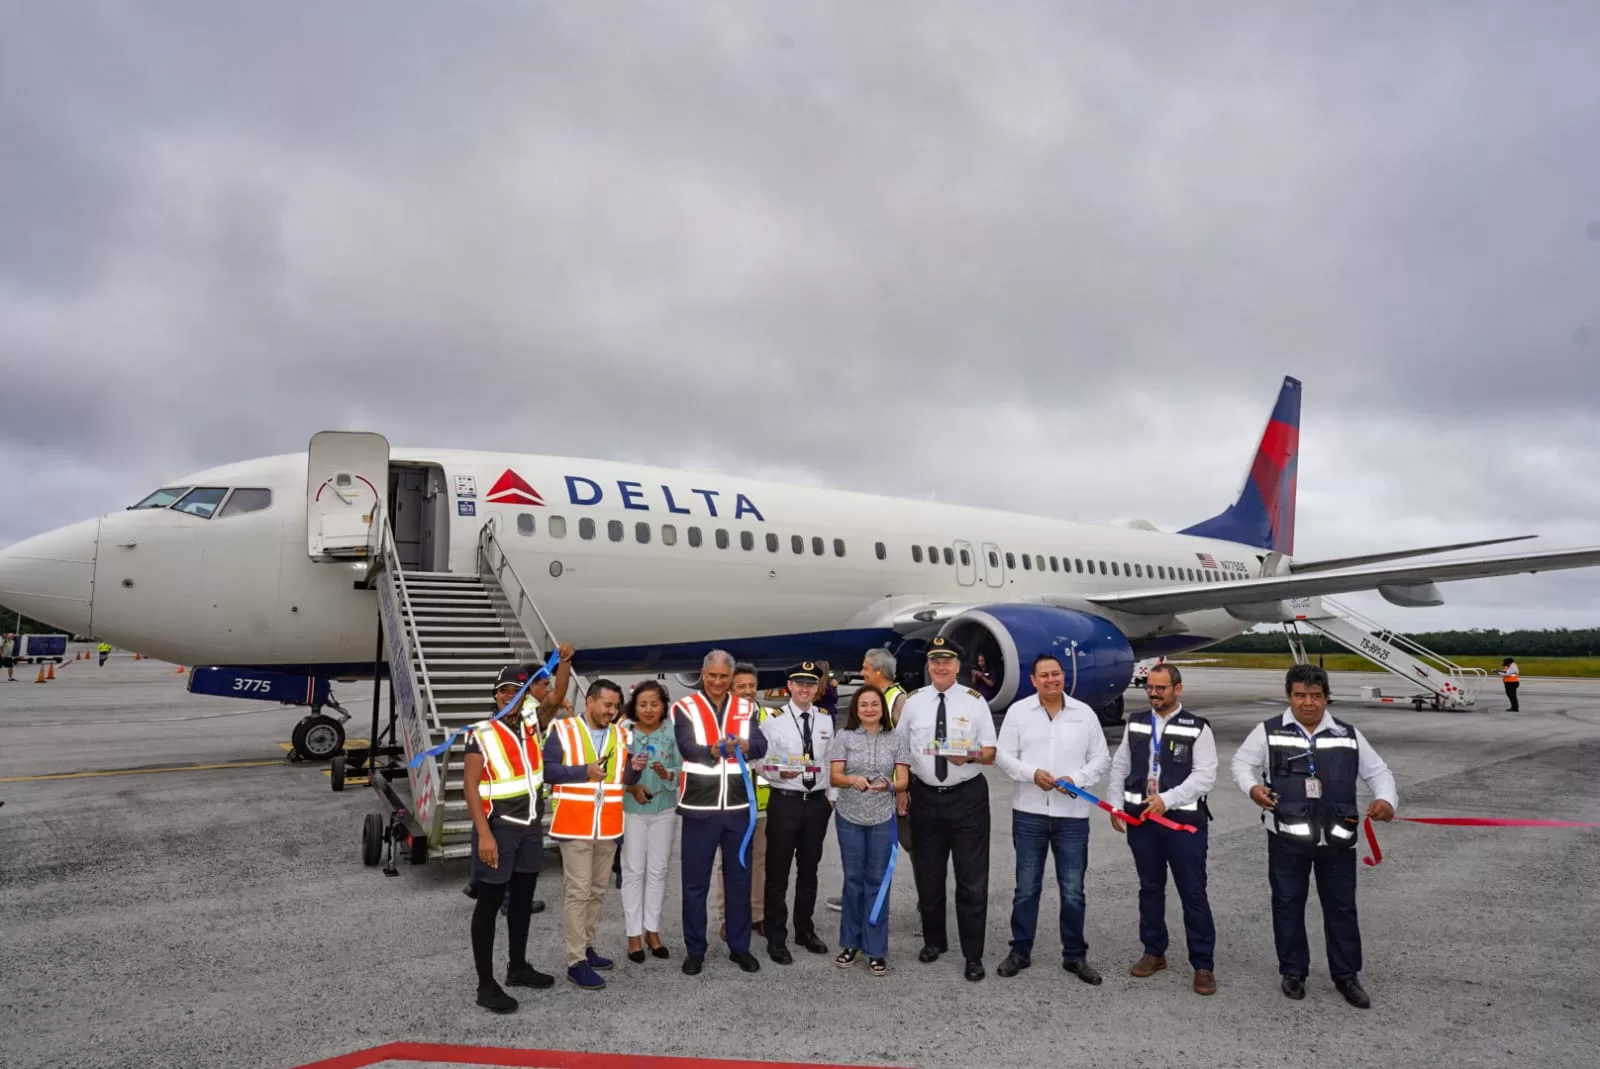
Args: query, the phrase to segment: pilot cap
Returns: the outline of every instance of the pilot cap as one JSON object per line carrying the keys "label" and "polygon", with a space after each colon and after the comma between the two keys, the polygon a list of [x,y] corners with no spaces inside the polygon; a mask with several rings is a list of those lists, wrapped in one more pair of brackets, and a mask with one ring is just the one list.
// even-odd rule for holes
{"label": "pilot cap", "polygon": [[790,668],[787,675],[788,680],[798,682],[815,684],[820,682],[820,673],[815,663],[811,661],[804,661]]}
{"label": "pilot cap", "polygon": [[520,687],[528,678],[528,672],[520,665],[511,665],[501,669],[494,687],[495,691],[507,686]]}
{"label": "pilot cap", "polygon": [[927,654],[927,659],[944,658],[962,659],[964,653],[958,644],[943,636],[937,636],[931,641]]}

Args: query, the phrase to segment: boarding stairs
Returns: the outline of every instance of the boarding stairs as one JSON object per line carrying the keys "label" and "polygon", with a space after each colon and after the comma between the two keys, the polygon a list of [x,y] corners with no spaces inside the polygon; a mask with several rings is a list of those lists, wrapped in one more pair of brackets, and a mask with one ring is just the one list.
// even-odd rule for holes
{"label": "boarding stairs", "polygon": [[[426,833],[428,857],[457,858],[470,854],[471,820],[464,791],[465,739],[459,736],[443,755],[424,758],[415,770],[408,767],[415,755],[442,743],[449,734],[492,713],[493,682],[505,664],[541,664],[558,643],[505,554],[492,519],[483,526],[477,546],[476,573],[424,572],[400,569],[392,529],[381,509],[373,518],[367,582],[379,591],[383,638],[407,762],[413,815]],[[574,675],[568,698],[575,704],[585,688],[583,681]]]}
{"label": "boarding stairs", "polygon": [[1462,667],[1404,635],[1382,625],[1351,608],[1324,596],[1290,600],[1295,618],[1284,625],[1291,650],[1297,663],[1308,663],[1302,628],[1324,636],[1421,689],[1402,696],[1385,696],[1378,687],[1363,688],[1362,698],[1385,703],[1410,704],[1419,710],[1427,706],[1444,711],[1471,708],[1488,677],[1483,669]]}

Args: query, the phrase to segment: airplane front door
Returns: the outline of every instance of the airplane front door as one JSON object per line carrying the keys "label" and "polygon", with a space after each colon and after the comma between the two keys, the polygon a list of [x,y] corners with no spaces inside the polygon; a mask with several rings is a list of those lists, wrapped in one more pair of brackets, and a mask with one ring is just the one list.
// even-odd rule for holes
{"label": "airplane front door", "polygon": [[956,554],[956,574],[959,584],[965,586],[975,585],[977,569],[972,546],[968,541],[956,540],[953,544]]}
{"label": "airplane front door", "polygon": [[323,431],[313,436],[309,445],[306,508],[309,557],[316,561],[363,559],[367,556],[368,531],[383,499],[379,488],[388,487],[389,444],[384,436],[375,433]]}
{"label": "airplane front door", "polygon": [[986,584],[992,587],[1000,587],[1004,585],[1005,579],[1005,570],[999,547],[992,543],[982,543],[982,564]]}

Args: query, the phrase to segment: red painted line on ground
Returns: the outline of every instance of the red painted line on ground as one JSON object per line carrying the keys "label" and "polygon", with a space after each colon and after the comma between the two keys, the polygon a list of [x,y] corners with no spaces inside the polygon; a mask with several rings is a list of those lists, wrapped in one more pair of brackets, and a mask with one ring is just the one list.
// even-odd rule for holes
{"label": "red painted line on ground", "polygon": [[399,1042],[337,1056],[296,1067],[300,1069],[361,1069],[386,1062],[432,1062],[509,1067],[516,1069],[612,1069],[620,1063],[647,1069],[863,1069],[863,1067],[822,1064],[653,1056],[619,1053],[574,1052]]}

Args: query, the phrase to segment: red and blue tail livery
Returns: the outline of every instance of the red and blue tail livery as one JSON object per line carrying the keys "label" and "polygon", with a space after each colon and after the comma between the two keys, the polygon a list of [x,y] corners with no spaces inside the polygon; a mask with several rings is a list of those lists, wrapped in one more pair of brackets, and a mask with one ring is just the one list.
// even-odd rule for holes
{"label": "red and blue tail livery", "polygon": [[1222,513],[1185,529],[1180,533],[1235,542],[1289,555],[1294,551],[1295,512],[1302,384],[1294,378],[1286,376],[1238,500]]}

